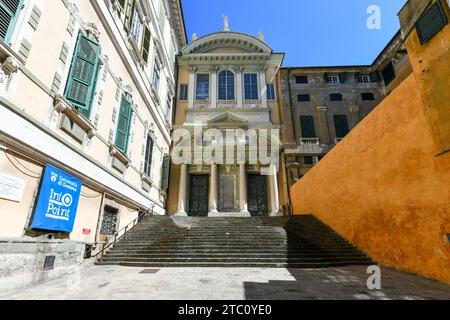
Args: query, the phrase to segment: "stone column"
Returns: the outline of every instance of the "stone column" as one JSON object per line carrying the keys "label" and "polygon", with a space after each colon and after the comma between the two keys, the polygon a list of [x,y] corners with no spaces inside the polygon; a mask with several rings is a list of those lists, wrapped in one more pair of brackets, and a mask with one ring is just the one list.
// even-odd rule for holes
{"label": "stone column", "polygon": [[352,123],[352,128],[356,127],[359,123],[361,120],[359,115],[360,107],[358,106],[350,106],[351,117]]}
{"label": "stone column", "polygon": [[210,100],[211,98],[210,108],[215,109],[217,108],[217,94],[218,90],[217,77],[217,68],[212,68],[211,70],[211,74],[210,93]]}
{"label": "stone column", "polygon": [[192,109],[193,107],[194,109],[195,90],[195,79],[197,67],[193,67],[191,68],[190,69],[189,77],[188,92],[188,108]]}
{"label": "stone column", "polygon": [[175,214],[178,216],[187,216],[187,181],[188,178],[187,165],[182,163],[180,172],[179,191],[178,208],[178,212]]}
{"label": "stone column", "polygon": [[238,67],[236,71],[236,90],[237,94],[236,96],[237,108],[243,108],[243,90],[242,73],[243,69],[242,67]]}
{"label": "stone column", "polygon": [[266,69],[264,68],[259,72],[260,78],[260,88],[261,108],[268,108],[267,93],[266,74]]}
{"label": "stone column", "polygon": [[209,215],[219,214],[218,213],[218,195],[217,197],[218,191],[218,168],[217,164],[213,163],[215,164],[211,164],[210,186],[209,205]]}
{"label": "stone column", "polygon": [[248,205],[247,184],[247,180],[246,165],[244,164],[240,164],[240,182],[239,186],[240,194],[240,206],[241,214],[250,216],[250,212],[248,210]]}
{"label": "stone column", "polygon": [[327,144],[327,145],[331,144],[331,135],[330,135],[328,122],[327,115],[327,107],[323,106],[318,106],[317,108],[319,120],[320,128],[319,127],[320,133],[319,131],[320,143],[323,144]]}
{"label": "stone column", "polygon": [[280,214],[279,195],[277,179],[277,170],[276,165],[272,163],[270,167],[270,173],[269,178],[270,188],[271,210],[270,216],[279,216]]}

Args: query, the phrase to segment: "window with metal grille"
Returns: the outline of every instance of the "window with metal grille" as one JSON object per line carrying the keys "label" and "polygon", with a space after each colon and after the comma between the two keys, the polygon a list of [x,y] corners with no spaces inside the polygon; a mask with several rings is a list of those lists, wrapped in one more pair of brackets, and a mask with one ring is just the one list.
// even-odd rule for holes
{"label": "window with metal grille", "polygon": [[375,99],[375,97],[373,93],[362,93],[361,96],[362,96],[362,100],[365,101],[374,101]]}
{"label": "window with metal grille", "polygon": [[307,84],[308,82],[308,76],[302,75],[297,75],[299,76],[295,76],[295,82],[298,84]]}
{"label": "window with metal grille", "polygon": [[359,83],[370,83],[371,81],[369,75],[357,75],[356,77],[356,81]]}
{"label": "window with metal grille", "polygon": [[339,77],[335,75],[330,75],[326,76],[326,82],[330,84],[334,84],[339,83]]}
{"label": "window with metal grille", "polygon": [[343,97],[342,94],[338,94],[336,93],[334,94],[330,94],[330,101],[336,102],[341,101],[343,101]]}
{"label": "window with metal grille", "polygon": [[310,95],[308,94],[299,94],[297,97],[298,102],[309,102],[310,100]]}
{"label": "window with metal grille", "polygon": [[118,222],[118,210],[114,208],[107,206],[105,206],[101,225],[100,233],[103,235],[113,235],[117,232]]}

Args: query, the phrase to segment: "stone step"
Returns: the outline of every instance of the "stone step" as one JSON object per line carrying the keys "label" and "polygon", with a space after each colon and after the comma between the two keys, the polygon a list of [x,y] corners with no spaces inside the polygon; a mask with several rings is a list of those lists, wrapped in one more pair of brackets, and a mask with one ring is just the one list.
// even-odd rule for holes
{"label": "stone step", "polygon": [[226,263],[220,262],[165,262],[167,263],[158,262],[98,262],[99,265],[119,265],[129,267],[154,268],[178,268],[183,267],[187,268],[192,267],[213,267],[236,268],[302,268],[306,269],[313,268],[324,268],[345,266],[354,265],[370,265],[375,264],[372,262],[348,260],[344,262],[331,262],[327,263],[323,262],[313,263],[279,263],[257,262],[230,262]]}
{"label": "stone step", "polygon": [[111,257],[107,257],[103,259],[104,262],[135,263],[146,263],[150,262],[157,263],[165,263],[169,262],[182,263],[188,263],[197,262],[202,263],[206,262],[213,263],[243,263],[241,262],[250,263],[258,263],[262,262],[269,263],[326,263],[351,261],[356,262],[371,262],[371,259],[364,257],[353,257],[349,259],[335,257],[333,258],[322,257],[316,258],[270,258],[266,257],[258,258],[249,258],[245,257],[235,258],[220,258],[214,257],[200,258],[196,257],[182,258],[175,257],[165,258],[128,258],[122,259]]}

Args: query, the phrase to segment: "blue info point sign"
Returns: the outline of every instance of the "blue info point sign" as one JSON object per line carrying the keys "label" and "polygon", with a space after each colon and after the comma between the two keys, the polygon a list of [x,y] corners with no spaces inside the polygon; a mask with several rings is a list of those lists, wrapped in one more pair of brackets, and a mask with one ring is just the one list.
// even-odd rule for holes
{"label": "blue info point sign", "polygon": [[37,229],[49,230],[53,231],[72,232],[77,210],[82,185],[82,181],[50,165],[46,165],[40,192],[32,224],[32,228]]}

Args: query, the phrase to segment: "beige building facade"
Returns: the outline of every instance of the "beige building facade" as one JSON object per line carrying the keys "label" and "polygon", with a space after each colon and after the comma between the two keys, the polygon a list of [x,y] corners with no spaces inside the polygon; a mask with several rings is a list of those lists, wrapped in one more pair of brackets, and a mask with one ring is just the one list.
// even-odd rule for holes
{"label": "beige building facade", "polygon": [[[168,207],[169,214],[196,216],[273,216],[282,214],[287,195],[279,169],[280,148],[270,148],[274,144],[279,143],[279,133],[281,126],[278,104],[277,73],[282,64],[284,54],[274,52],[263,40],[263,35],[253,36],[230,31],[226,16],[223,31],[198,38],[194,35],[190,44],[183,48],[177,59],[178,71],[178,90],[174,128]],[[260,142],[267,147],[267,154],[274,158],[261,160],[257,146]],[[207,160],[208,148],[222,147],[223,154],[218,154],[212,151],[213,158]],[[189,146],[180,161],[176,161],[181,146]],[[181,132],[189,138],[179,140],[177,134]],[[267,134],[267,138],[261,137]]]}
{"label": "beige building facade", "polygon": [[[0,238],[2,242],[41,241],[50,232],[56,238],[83,244],[93,244],[104,241],[145,212],[165,215],[168,183],[168,159],[171,143],[170,128],[172,124],[173,100],[175,93],[175,56],[186,44],[183,16],[179,0],[73,0],[23,0],[1,1],[2,17],[0,37]],[[82,188],[72,232],[37,230],[31,227],[46,165],[51,165],[82,181]],[[39,255],[32,267],[40,268],[43,257],[52,253],[52,248]],[[20,257],[8,266],[10,272],[24,264]],[[64,263],[62,259],[56,259],[57,263]]]}
{"label": "beige building facade", "polygon": [[374,109],[394,89],[413,71],[399,31],[371,65],[362,66],[289,67],[280,69],[279,78],[281,92],[280,103],[280,109],[283,115],[282,138],[284,146],[285,169],[289,187],[294,184],[305,175],[313,167]]}

